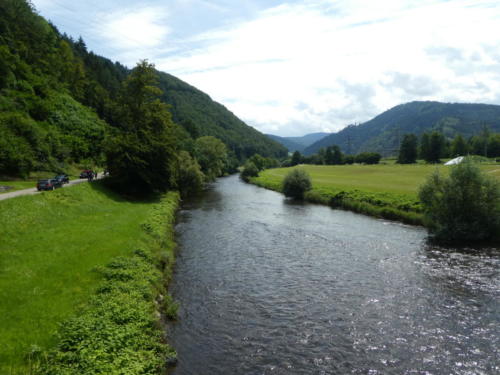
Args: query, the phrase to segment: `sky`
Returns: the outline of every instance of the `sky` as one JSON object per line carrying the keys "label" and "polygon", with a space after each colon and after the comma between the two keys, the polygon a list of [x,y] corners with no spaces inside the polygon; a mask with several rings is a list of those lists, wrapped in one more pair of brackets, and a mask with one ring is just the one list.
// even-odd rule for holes
{"label": "sky", "polygon": [[416,100],[500,104],[500,0],[298,0],[288,1],[258,0],[31,0],[39,13],[54,23],[59,30],[75,38],[82,36],[90,50],[132,68],[139,60],[148,59],[158,69],[169,73],[204,91],[250,125],[262,132],[285,136],[299,136],[314,132],[336,132],[350,124],[364,122],[399,104]]}

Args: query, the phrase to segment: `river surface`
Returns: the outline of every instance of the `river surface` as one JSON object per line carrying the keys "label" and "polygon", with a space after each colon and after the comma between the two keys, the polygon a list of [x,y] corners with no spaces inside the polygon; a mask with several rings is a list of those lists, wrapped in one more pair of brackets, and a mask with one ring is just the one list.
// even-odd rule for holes
{"label": "river surface", "polygon": [[185,202],[176,228],[179,247],[172,289],[174,297],[180,302],[179,321],[169,328],[169,340],[178,352],[179,363],[173,373],[178,375],[257,374],[500,374],[500,251],[494,248],[476,255],[462,250],[447,249],[426,245],[426,230],[317,205],[289,202],[280,194],[240,182],[236,175],[218,180],[206,194],[195,200]]}

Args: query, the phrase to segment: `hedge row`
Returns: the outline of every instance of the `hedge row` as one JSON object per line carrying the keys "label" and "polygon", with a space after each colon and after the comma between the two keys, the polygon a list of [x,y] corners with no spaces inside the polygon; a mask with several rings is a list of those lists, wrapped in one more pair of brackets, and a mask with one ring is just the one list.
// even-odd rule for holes
{"label": "hedge row", "polygon": [[95,295],[79,315],[63,323],[60,330],[58,347],[48,354],[41,367],[40,374],[52,375],[129,374],[160,374],[164,369],[166,364],[175,360],[176,352],[165,342],[161,321],[161,314],[175,316],[176,306],[171,297],[166,295],[165,285],[171,276],[174,254],[173,225],[179,198],[177,193],[168,193],[161,201],[153,207],[149,219],[142,226],[145,234],[140,246],[134,252],[132,256],[116,258],[106,266],[98,270],[102,275],[104,280]]}

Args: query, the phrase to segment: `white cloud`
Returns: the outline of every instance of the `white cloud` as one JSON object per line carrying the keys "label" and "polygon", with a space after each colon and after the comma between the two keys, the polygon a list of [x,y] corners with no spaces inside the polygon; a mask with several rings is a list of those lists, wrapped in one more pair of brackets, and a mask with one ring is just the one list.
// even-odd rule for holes
{"label": "white cloud", "polygon": [[[489,101],[499,96],[496,86],[500,65],[499,58],[492,55],[493,49],[485,51],[483,45],[497,45],[500,40],[499,8],[494,1],[457,0],[452,2],[432,1],[310,1],[297,4],[286,4],[264,11],[254,20],[228,28],[204,33],[193,39],[204,44],[188,53],[157,60],[158,67],[177,75],[210,94],[217,100],[229,104],[229,108],[245,120],[265,132],[272,131],[282,134],[297,134],[305,129],[314,130],[337,130],[350,123],[364,121],[384,110],[405,101],[422,100]],[[306,103],[307,107],[299,109],[297,103]],[[371,90],[359,91],[359,87],[369,87]]]}
{"label": "white cloud", "polygon": [[130,9],[102,16],[107,21],[99,32],[115,49],[119,49],[123,51],[125,56],[130,55],[130,50],[134,51],[132,55],[136,57],[138,51],[149,51],[162,45],[170,32],[170,30],[166,23],[167,18],[167,14],[165,10],[161,8],[157,8],[145,7],[147,8]]}
{"label": "white cloud", "polygon": [[173,74],[206,92],[248,123],[262,131],[286,135],[298,135],[310,131],[338,130],[350,123],[364,121],[395,105],[412,100],[428,100],[500,103],[500,3],[496,0],[291,0],[270,8],[262,8],[271,2],[260,0],[233,2],[226,0],[172,0],[167,3],[163,0],[118,0],[75,2],[68,0],[35,0],[36,5],[51,10],[57,25],[82,29],[75,36],[82,35],[97,52],[131,66],[141,59],[148,58],[160,69]]}

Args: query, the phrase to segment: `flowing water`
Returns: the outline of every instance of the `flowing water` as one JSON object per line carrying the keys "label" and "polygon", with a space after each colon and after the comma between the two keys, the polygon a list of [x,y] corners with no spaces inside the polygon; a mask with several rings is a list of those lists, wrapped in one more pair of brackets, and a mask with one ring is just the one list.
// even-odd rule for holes
{"label": "flowing water", "polygon": [[476,254],[462,250],[446,249],[427,245],[425,229],[371,218],[322,206],[289,202],[280,194],[240,182],[236,176],[220,179],[202,198],[184,203],[177,226],[178,254],[172,290],[175,298],[180,302],[179,321],[168,328],[170,341],[177,350],[179,361],[174,374],[426,374],[500,374],[500,250],[492,249]]}

